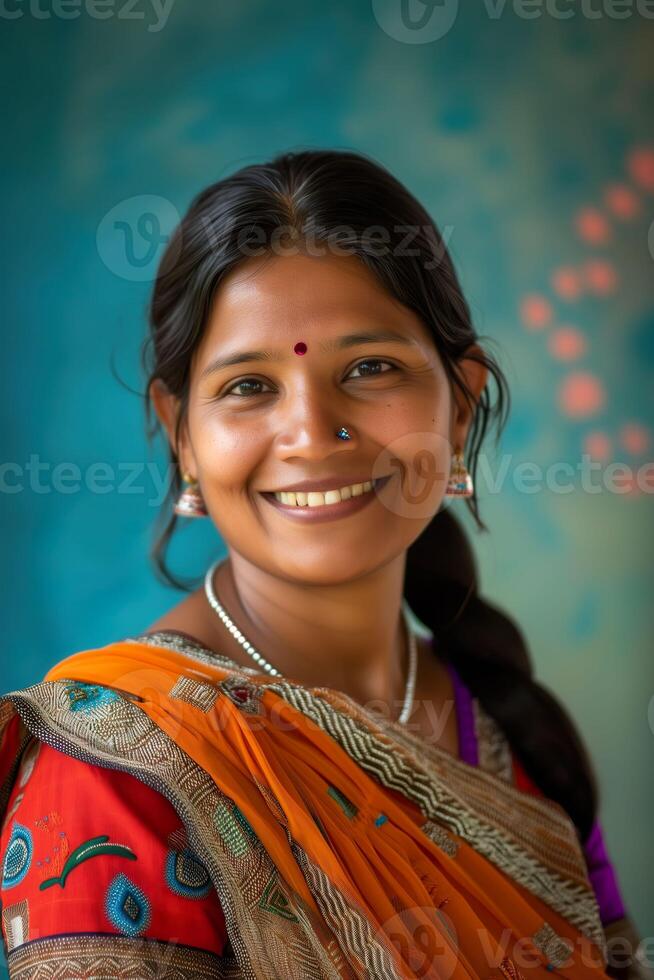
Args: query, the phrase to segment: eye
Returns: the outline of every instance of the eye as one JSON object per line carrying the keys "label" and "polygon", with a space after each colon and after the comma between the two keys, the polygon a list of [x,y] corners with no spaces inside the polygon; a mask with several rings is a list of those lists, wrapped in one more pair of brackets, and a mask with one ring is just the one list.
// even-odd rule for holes
{"label": "eye", "polygon": [[[265,393],[262,389],[266,384],[259,379],[252,377],[243,379],[234,384],[224,392],[224,396],[232,394],[238,397],[247,397]],[[244,389],[239,392],[238,389]]]}
{"label": "eye", "polygon": [[[391,371],[395,370],[395,366],[391,362],[376,358],[370,358],[360,362],[353,367],[352,371],[360,371],[359,378],[368,377],[372,377],[381,374],[389,373],[389,370],[381,370],[381,365],[386,365]],[[352,377],[351,373],[348,377]]]}

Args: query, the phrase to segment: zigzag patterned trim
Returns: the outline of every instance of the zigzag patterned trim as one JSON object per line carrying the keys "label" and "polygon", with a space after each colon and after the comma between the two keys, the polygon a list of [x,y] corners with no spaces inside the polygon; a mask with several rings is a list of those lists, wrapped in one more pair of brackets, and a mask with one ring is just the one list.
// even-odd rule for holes
{"label": "zigzag patterned trim", "polygon": [[341,893],[331,885],[329,880],[322,871],[308,856],[303,848],[289,836],[292,851],[315,898],[325,919],[334,933],[338,936],[344,948],[363,950],[362,963],[367,972],[362,975],[379,980],[402,980],[402,976],[396,972],[392,959],[380,941],[381,936],[374,933],[368,920],[351,905],[345,901]]}
{"label": "zigzag patterned trim", "polygon": [[[385,786],[399,791],[418,805],[427,818],[437,821],[467,842],[513,879],[528,889],[579,929],[606,954],[604,934],[594,893],[581,872],[581,880],[574,881],[548,868],[515,839],[479,817],[462,796],[452,794],[447,787],[457,784],[456,769],[462,764],[441,751],[442,763],[448,765],[453,778],[447,781],[417,755],[405,754],[397,744],[394,731],[391,737],[384,733],[382,720],[374,733],[370,719],[351,699],[347,699],[347,713],[335,709],[325,698],[336,699],[335,692],[315,688],[313,693],[306,688],[285,682],[267,685],[331,736],[358,764]],[[574,826],[560,808],[552,804],[551,815],[557,832],[574,835]],[[514,788],[485,773],[477,773],[477,778],[489,780],[491,793],[515,793]]]}

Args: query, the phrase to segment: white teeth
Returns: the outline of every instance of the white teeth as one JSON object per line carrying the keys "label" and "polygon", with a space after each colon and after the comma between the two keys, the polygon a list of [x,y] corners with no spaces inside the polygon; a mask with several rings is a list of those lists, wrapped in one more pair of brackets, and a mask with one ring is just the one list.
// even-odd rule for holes
{"label": "white teeth", "polygon": [[281,491],[274,494],[276,499],[289,506],[316,507],[335,504],[353,497],[358,497],[373,489],[373,481],[345,486],[339,489],[330,490],[323,492],[301,492]]}

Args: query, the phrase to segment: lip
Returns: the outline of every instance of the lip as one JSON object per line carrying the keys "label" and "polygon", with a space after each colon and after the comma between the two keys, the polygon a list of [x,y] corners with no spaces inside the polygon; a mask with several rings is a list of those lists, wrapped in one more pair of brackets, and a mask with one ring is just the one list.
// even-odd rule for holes
{"label": "lip", "polygon": [[321,492],[367,482],[372,480],[370,475],[351,477],[340,475],[336,475],[318,480],[307,480],[298,482],[283,488],[276,488],[273,490],[259,492],[266,493],[295,492],[295,491],[306,492]]}
{"label": "lip", "polygon": [[[315,507],[290,505],[284,504],[276,499],[273,492],[265,492],[261,494],[268,503],[289,519],[305,523],[317,523],[340,519],[360,511],[376,499],[377,491],[389,481],[390,475],[374,481],[373,489],[357,497],[352,497],[347,500],[332,504]],[[334,488],[333,483],[325,489]],[[344,486],[348,484],[340,484]]]}

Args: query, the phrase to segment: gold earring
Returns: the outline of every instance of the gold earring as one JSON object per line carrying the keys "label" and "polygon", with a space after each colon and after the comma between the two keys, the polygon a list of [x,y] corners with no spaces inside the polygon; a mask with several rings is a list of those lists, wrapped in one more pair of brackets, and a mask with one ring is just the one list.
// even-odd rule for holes
{"label": "gold earring", "polygon": [[174,512],[180,516],[189,517],[203,517],[209,515],[197,480],[192,477],[190,473],[185,473],[181,476],[185,482],[189,484],[181,493],[174,507]]}
{"label": "gold earring", "polygon": [[444,496],[452,496],[469,497],[473,495],[474,491],[472,478],[465,465],[462,450],[456,450],[453,455],[452,466]]}

